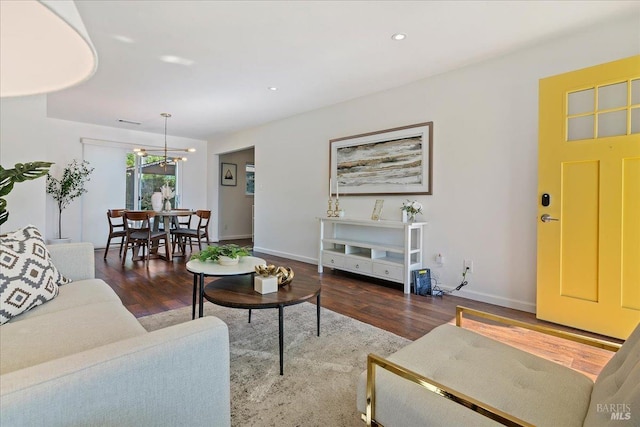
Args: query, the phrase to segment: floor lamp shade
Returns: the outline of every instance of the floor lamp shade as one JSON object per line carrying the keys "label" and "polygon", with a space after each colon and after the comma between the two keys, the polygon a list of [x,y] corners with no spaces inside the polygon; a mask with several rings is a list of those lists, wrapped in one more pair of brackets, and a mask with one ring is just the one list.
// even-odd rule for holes
{"label": "floor lamp shade", "polygon": [[93,75],[97,67],[97,54],[85,28],[74,1],[25,0],[23,1],[0,1],[0,96],[5,97],[39,94],[63,89],[84,81]]}

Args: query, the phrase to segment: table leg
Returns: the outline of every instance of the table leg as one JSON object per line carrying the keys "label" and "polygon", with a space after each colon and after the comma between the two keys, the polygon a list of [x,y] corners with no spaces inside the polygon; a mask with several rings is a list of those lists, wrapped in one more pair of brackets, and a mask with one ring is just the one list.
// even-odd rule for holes
{"label": "table leg", "polygon": [[198,286],[198,275],[194,274],[193,275],[193,287],[192,308],[192,320],[195,319],[196,305]]}
{"label": "table leg", "polygon": [[279,305],[279,348],[280,370],[280,375],[283,375],[283,305]]}
{"label": "table leg", "polygon": [[165,255],[167,260],[170,261],[172,260],[172,256],[171,251],[169,248],[170,244],[170,223],[171,217],[167,216],[164,216],[163,219],[164,223],[165,239]]}
{"label": "table leg", "polygon": [[320,294],[318,294],[317,297],[317,304],[316,302],[317,308],[317,335],[319,338],[320,334],[320,307],[321,309],[320,300]]}
{"label": "table leg", "polygon": [[203,317],[203,312],[204,292],[204,273],[200,273],[199,276],[199,283],[200,281],[199,288],[200,286],[199,293],[199,317]]}
{"label": "table leg", "polygon": [[248,323],[251,323],[251,317],[252,311],[253,310],[249,309],[248,318]]}
{"label": "table leg", "polygon": [[[146,249],[149,251],[149,254],[157,254],[158,248],[158,241],[153,241],[152,245]],[[159,231],[159,223],[160,219],[156,216],[154,216],[153,221],[152,231],[155,232]]]}

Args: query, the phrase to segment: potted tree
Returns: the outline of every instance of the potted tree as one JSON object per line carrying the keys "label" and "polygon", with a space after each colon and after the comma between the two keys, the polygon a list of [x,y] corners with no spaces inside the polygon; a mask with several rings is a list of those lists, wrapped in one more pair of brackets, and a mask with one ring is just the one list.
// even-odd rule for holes
{"label": "potted tree", "polygon": [[58,219],[58,230],[57,239],[52,239],[51,243],[62,243],[70,239],[62,239],[61,226],[61,221],[62,211],[74,200],[88,191],[84,187],[94,169],[89,167],[89,162],[84,160],[80,162],[74,159],[63,170],[62,175],[59,179],[54,177],[49,172],[47,175],[47,193],[51,195],[57,204],[59,214]]}
{"label": "potted tree", "polygon": [[16,183],[35,179],[44,176],[48,173],[50,166],[54,163],[48,162],[39,162],[19,163],[15,164],[13,169],[6,169],[0,165],[0,226],[8,220],[9,214],[8,210],[6,209],[7,203],[4,197],[10,193]]}

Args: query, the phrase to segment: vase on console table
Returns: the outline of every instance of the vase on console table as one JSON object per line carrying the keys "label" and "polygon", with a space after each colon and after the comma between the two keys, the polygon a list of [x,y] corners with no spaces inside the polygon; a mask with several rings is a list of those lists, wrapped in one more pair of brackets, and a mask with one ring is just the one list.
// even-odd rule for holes
{"label": "vase on console table", "polygon": [[165,212],[166,211],[168,211],[172,210],[172,208],[170,200],[166,200],[164,207]]}
{"label": "vase on console table", "polygon": [[159,212],[162,210],[163,206],[163,198],[161,192],[154,192],[151,197],[151,201],[152,207],[154,211]]}
{"label": "vase on console table", "polygon": [[408,221],[408,215],[407,211],[403,210],[402,211],[402,221],[403,223],[407,223]]}

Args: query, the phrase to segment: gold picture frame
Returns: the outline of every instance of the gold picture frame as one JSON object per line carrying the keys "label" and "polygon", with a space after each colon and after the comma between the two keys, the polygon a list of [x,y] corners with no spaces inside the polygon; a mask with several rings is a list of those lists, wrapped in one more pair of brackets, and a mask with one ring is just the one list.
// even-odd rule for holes
{"label": "gold picture frame", "polygon": [[375,203],[371,218],[372,220],[377,221],[381,219],[381,213],[383,206],[384,202],[385,201],[381,199],[377,199]]}

